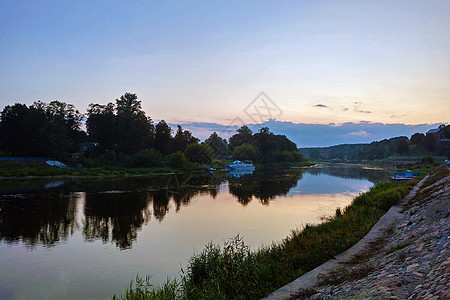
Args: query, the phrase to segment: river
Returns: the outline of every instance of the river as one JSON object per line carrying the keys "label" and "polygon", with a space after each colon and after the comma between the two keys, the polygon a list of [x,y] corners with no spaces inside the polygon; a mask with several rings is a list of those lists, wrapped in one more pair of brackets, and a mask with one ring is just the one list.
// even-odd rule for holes
{"label": "river", "polygon": [[280,241],[288,235],[292,229],[300,228],[307,223],[317,223],[340,207],[350,204],[353,197],[367,190],[377,181],[386,179],[384,172],[355,166],[322,166],[318,168],[287,170],[274,170],[234,176],[224,172],[206,173],[194,173],[121,179],[71,180],[0,180],[0,299],[18,298],[56,299],[60,298],[83,299],[109,299],[115,294],[122,294],[129,283],[137,275],[152,275],[152,281],[157,284],[178,276],[181,268],[185,267],[192,254],[202,250],[205,244],[211,242],[220,244],[239,234],[252,249]]}

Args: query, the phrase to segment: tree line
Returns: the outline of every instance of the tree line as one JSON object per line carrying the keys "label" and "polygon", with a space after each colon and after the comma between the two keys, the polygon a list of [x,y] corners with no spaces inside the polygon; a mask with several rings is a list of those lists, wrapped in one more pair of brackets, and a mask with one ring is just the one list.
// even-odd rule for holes
{"label": "tree line", "polygon": [[66,154],[75,151],[78,147],[80,143],[86,140],[86,134],[80,130],[82,116],[78,110],[72,105],[57,101],[53,101],[48,104],[38,101],[28,107],[24,104],[17,103],[11,106],[6,106],[1,113],[0,130],[0,148],[3,152],[18,156],[46,156],[62,158]]}
{"label": "tree line", "polygon": [[[72,104],[56,101],[45,103],[38,101],[29,106],[18,103],[6,106],[1,113],[0,128],[0,149],[2,155],[53,157],[66,161],[73,153],[79,153],[81,143],[86,148],[79,159],[88,166],[118,165],[126,167],[151,167],[169,165],[180,169],[188,163],[210,164],[214,158],[231,158],[263,162],[300,161],[305,160],[298,151],[296,145],[285,136],[273,134],[266,126],[254,134],[246,125],[242,127],[227,141],[214,132],[202,143],[188,130],[184,130],[179,124],[174,132],[164,119],[156,124],[146,115],[136,94],[126,93],[113,102],[105,104],[90,103],[85,114],[80,113]],[[85,119],[86,132],[81,128]]]}
{"label": "tree line", "polygon": [[[391,156],[419,156],[434,155],[450,157],[450,142],[437,142],[436,136],[422,133],[415,133],[409,138],[405,136],[396,137],[379,141],[375,141],[369,144],[345,144],[328,147],[316,148],[303,148],[299,151],[311,160],[328,160],[332,159],[349,160],[375,160],[387,158]],[[443,130],[443,135],[445,139],[450,139],[450,127],[448,124]]]}

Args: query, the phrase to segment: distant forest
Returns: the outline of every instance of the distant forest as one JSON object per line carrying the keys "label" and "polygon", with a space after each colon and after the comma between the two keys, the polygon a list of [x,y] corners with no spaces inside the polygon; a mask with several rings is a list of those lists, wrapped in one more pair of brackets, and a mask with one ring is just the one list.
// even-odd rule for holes
{"label": "distant forest", "polygon": [[[126,93],[112,103],[102,104],[90,103],[85,114],[80,113],[74,105],[56,101],[48,103],[38,101],[29,106],[18,103],[6,106],[1,112],[0,127],[0,156],[17,156],[54,157],[63,161],[77,160],[87,166],[103,166],[108,165],[128,167],[148,167],[167,166],[181,168],[189,164],[209,164],[215,159],[230,159],[251,160],[262,163],[273,162],[301,162],[305,160],[299,152],[295,143],[283,135],[275,135],[265,126],[255,134],[246,126],[241,127],[228,141],[222,138],[215,132],[202,142],[189,131],[184,130],[179,124],[175,133],[163,119],[156,124],[144,112],[136,94]],[[86,131],[82,130],[83,120],[85,120]]]}
{"label": "distant forest", "polygon": [[[345,144],[327,147],[321,147],[299,148],[300,152],[307,158],[315,161],[322,160],[351,160],[355,161],[374,160],[379,160],[395,156],[426,156],[430,155],[437,156],[445,156],[450,159],[450,142],[438,140],[435,134],[414,133],[410,138],[403,136],[373,142],[369,144]],[[442,138],[447,140],[450,139],[450,126],[448,125],[442,129]]]}

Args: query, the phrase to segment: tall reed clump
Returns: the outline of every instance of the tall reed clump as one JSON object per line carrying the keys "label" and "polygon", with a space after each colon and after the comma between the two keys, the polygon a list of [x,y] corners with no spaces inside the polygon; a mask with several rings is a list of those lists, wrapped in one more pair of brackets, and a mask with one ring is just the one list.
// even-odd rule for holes
{"label": "tall reed clump", "polygon": [[153,286],[151,282],[151,276],[147,276],[143,278],[136,276],[135,282],[131,281],[129,286],[126,290],[124,295],[118,297],[114,296],[113,299],[142,300],[168,300],[183,299],[182,291],[180,290],[181,286],[176,280],[168,280],[161,286]]}
{"label": "tall reed clump", "polygon": [[[349,248],[361,239],[387,210],[401,200],[418,181],[417,180],[406,182],[382,182],[377,184],[367,192],[356,197],[351,205],[342,210],[337,208],[335,215],[330,217],[323,223],[316,225],[307,225],[301,230],[294,230],[291,235],[279,243],[252,251],[244,243],[242,238],[238,236],[228,242],[222,247],[212,244],[207,245],[205,249],[191,258],[187,267],[182,273],[181,281],[176,287],[177,292],[175,299],[254,299],[264,297],[274,290],[293,280],[299,276],[323,263]],[[165,298],[141,297],[139,299],[167,299]],[[127,291],[127,295],[137,295],[136,292]],[[126,299],[138,299],[131,297],[126,296]],[[154,295],[154,290],[147,293]]]}
{"label": "tall reed clump", "polygon": [[223,248],[213,244],[209,244],[202,252],[192,257],[183,278],[183,285],[186,299],[254,299],[269,293],[278,286],[287,280],[292,277],[283,277],[287,274],[291,274],[296,273],[294,269],[280,261],[281,255],[279,246],[274,245],[271,247],[261,249],[255,252],[250,250],[244,243],[239,235],[224,244]]}

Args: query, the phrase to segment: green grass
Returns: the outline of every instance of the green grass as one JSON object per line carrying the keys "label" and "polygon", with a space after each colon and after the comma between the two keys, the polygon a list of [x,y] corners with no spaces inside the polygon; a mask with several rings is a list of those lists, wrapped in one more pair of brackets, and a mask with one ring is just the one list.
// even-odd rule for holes
{"label": "green grass", "polygon": [[[367,192],[356,197],[350,206],[337,210],[335,215],[327,218],[325,222],[318,225],[307,225],[301,230],[294,230],[289,237],[278,243],[252,251],[245,244],[242,238],[238,236],[225,243],[222,247],[212,244],[207,245],[203,251],[194,255],[190,260],[179,281],[168,282],[161,287],[153,287],[149,285],[144,289],[138,286],[134,289],[130,286],[125,295],[125,299],[165,299],[160,292],[169,286],[176,290],[176,299],[255,299],[263,297],[344,251],[359,241],[388,209],[400,201],[412,188],[418,182],[415,180],[407,182],[386,182],[378,183]],[[137,298],[133,295],[143,295]]]}
{"label": "green grass", "polygon": [[176,280],[172,280],[168,279],[162,286],[158,286],[156,287],[152,285],[150,275],[143,278],[136,276],[136,280],[131,282],[124,295],[118,297],[114,296],[113,299],[140,300],[152,300],[156,299],[161,300],[169,300],[182,299],[182,293],[181,295],[180,284]]}

